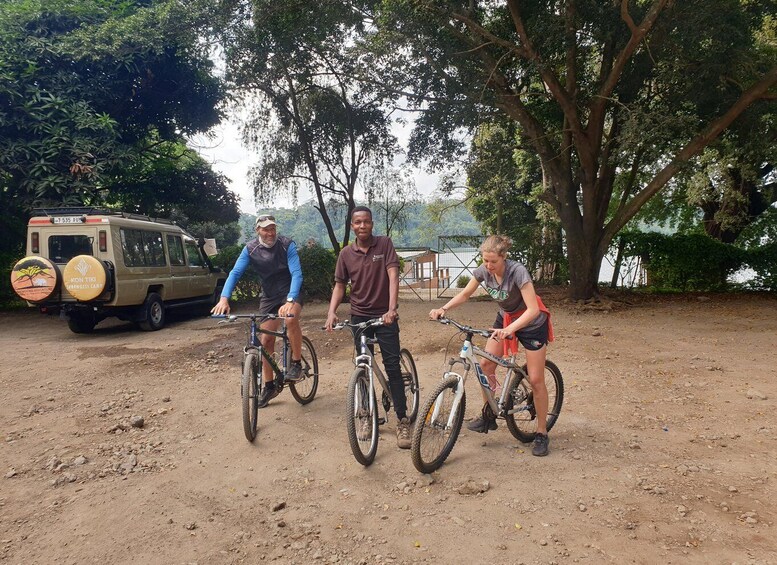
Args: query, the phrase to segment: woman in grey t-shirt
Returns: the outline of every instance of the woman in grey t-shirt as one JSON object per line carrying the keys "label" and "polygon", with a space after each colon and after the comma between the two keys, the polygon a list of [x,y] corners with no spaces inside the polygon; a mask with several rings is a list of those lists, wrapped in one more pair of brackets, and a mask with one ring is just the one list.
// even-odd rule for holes
{"label": "woman in grey t-shirt", "polygon": [[[493,326],[494,330],[486,345],[486,351],[500,357],[503,352],[502,339],[513,334],[526,349],[528,378],[532,387],[537,419],[537,430],[532,451],[535,456],[547,456],[549,444],[546,425],[548,405],[548,394],[544,379],[546,354],[549,330],[548,314],[542,311],[529,273],[522,264],[506,258],[512,241],[506,236],[492,235],[485,240],[480,249],[484,263],[474,271],[473,277],[464,289],[441,308],[430,310],[430,318],[435,319],[445,316],[447,311],[467,301],[482,283],[489,294],[498,302],[500,309]],[[485,391],[481,390],[485,405],[481,417],[467,425],[470,430],[486,433],[497,428],[496,418],[488,407]],[[496,369],[496,364],[483,358],[481,367],[490,380]]]}

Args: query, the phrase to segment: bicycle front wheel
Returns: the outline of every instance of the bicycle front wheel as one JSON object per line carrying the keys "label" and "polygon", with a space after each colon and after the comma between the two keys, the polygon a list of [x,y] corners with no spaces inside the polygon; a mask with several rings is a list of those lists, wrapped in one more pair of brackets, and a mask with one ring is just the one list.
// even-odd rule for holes
{"label": "bicycle front wheel", "polygon": [[347,400],[346,423],[349,441],[353,453],[357,461],[364,466],[369,466],[374,460],[377,451],[378,437],[378,417],[375,399],[370,393],[370,381],[366,369],[359,366],[354,372],[349,382],[347,393]]}
{"label": "bicycle front wheel", "polygon": [[316,354],[311,341],[307,337],[303,336],[302,341],[301,362],[302,360],[302,377],[299,381],[289,382],[290,392],[297,402],[303,405],[307,404],[313,400],[317,391],[319,375],[318,362]]}
{"label": "bicycle front wheel", "polygon": [[415,423],[411,446],[411,455],[413,463],[417,470],[423,473],[430,473],[438,469],[444,462],[451,452],[456,442],[461,429],[465,411],[466,401],[465,391],[462,390],[460,402],[456,403],[455,398],[460,382],[459,378],[451,376],[439,383],[422,407],[419,420]]}
{"label": "bicycle front wheel", "polygon": [[[508,392],[506,405],[507,413],[505,417],[507,428],[514,437],[525,444],[533,441],[536,435],[537,425],[537,417],[531,385],[525,377],[519,380],[515,379]],[[548,432],[557,421],[563,403],[564,393],[564,386],[561,372],[553,362],[546,360],[544,377],[548,395],[548,411],[546,425]],[[527,373],[525,364],[522,372]]]}
{"label": "bicycle front wheel", "polygon": [[408,350],[403,348],[400,353],[400,363],[404,387],[404,391],[406,400],[406,415],[411,424],[415,421],[418,411],[420,399],[420,391],[417,370],[412,356]]}
{"label": "bicycle front wheel", "polygon": [[257,429],[258,401],[259,394],[258,379],[261,378],[261,364],[258,353],[251,352],[245,355],[243,363],[243,368],[241,382],[241,388],[242,410],[244,433],[249,442],[253,442],[256,436]]}

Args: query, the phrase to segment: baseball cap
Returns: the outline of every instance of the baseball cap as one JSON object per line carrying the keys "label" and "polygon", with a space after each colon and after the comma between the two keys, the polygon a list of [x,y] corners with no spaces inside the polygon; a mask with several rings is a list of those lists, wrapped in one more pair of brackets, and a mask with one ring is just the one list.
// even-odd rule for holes
{"label": "baseball cap", "polygon": [[257,217],[255,224],[255,229],[260,227],[265,228],[271,225],[276,225],[275,218],[273,215],[262,214]]}

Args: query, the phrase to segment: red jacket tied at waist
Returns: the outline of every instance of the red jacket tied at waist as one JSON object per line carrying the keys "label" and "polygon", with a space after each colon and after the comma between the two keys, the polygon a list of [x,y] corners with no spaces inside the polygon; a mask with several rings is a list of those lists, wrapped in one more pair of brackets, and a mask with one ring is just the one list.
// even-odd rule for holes
{"label": "red jacket tied at waist", "polygon": [[[539,296],[536,296],[538,305],[540,312],[545,313],[548,319],[548,341],[550,342],[554,341],[554,334],[551,319],[551,314]],[[503,353],[504,357],[517,353],[518,349],[518,339],[514,337],[513,339],[507,339],[503,340]],[[502,313],[503,323],[503,328],[505,328],[520,317],[526,310],[526,309],[512,313],[504,312]]]}

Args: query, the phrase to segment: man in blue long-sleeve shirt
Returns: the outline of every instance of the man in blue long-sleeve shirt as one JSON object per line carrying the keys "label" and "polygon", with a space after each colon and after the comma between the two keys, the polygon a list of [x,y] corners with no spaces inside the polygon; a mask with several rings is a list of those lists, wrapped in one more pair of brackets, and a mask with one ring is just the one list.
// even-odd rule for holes
{"label": "man in blue long-sleeve shirt", "polygon": [[[229,314],[230,308],[228,300],[245,269],[250,265],[258,272],[262,286],[262,296],[260,302],[260,314],[276,314],[287,317],[287,329],[292,352],[292,360],[285,380],[294,381],[301,377],[301,357],[302,335],[300,324],[300,318],[302,303],[300,294],[303,277],[296,245],[290,238],[277,235],[275,218],[270,215],[259,215],[255,224],[257,238],[249,241],[243,249],[228,277],[219,301],[211,312],[216,315]],[[280,392],[274,387],[273,374],[268,362],[263,358],[263,377],[264,385],[258,404],[261,409]],[[262,346],[270,353],[274,352],[275,337],[267,334],[261,334]],[[280,320],[264,320],[260,327],[270,330],[277,330],[280,324]]]}

